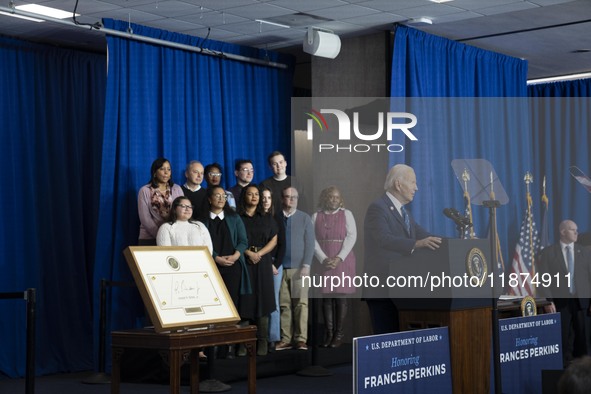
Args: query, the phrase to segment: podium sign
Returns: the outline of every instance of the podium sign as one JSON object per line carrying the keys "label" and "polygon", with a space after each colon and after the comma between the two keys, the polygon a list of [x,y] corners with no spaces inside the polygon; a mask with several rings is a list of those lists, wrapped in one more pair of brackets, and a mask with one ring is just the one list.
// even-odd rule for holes
{"label": "podium sign", "polygon": [[452,392],[452,386],[448,331],[446,327],[353,338],[354,394],[365,393],[390,393],[399,392],[430,393],[434,392],[446,394]]}
{"label": "podium sign", "polygon": [[[496,276],[490,257],[490,247],[488,239],[444,239],[439,249],[435,250],[421,249],[417,250],[410,256],[396,260],[390,264],[389,278],[398,279],[390,281],[398,286],[391,286],[386,289],[389,293],[385,298],[392,298],[403,301],[396,303],[401,307],[404,299],[413,299],[413,305],[412,309],[416,309],[417,299],[427,299],[425,303],[428,309],[462,309],[466,307],[490,306],[493,295],[500,292],[500,282]],[[445,300],[448,304],[441,307],[434,307],[433,300]],[[399,286],[402,282],[406,286]]]}
{"label": "podium sign", "polygon": [[137,247],[131,246],[123,251],[145,306],[157,332],[203,326],[218,323],[232,324],[241,320],[207,247],[165,247],[151,246]]}
{"label": "podium sign", "polygon": [[519,394],[536,394],[542,392],[542,370],[562,370],[562,346],[560,313],[504,319],[499,320],[500,356],[502,383],[502,392],[508,394],[512,393]]}

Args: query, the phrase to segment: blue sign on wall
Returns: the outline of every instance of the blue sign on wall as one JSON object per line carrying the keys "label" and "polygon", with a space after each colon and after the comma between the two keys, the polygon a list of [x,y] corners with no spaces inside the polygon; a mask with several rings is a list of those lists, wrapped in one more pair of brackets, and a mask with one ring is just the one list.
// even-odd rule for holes
{"label": "blue sign on wall", "polygon": [[353,365],[354,393],[427,393],[431,392],[444,393],[452,393],[448,327],[437,328],[363,337],[353,339]]}
{"label": "blue sign on wall", "polygon": [[562,350],[560,314],[556,313],[535,316],[504,319],[499,320],[499,338],[502,387],[502,393],[530,394],[542,393],[541,370],[557,370],[562,369]]}

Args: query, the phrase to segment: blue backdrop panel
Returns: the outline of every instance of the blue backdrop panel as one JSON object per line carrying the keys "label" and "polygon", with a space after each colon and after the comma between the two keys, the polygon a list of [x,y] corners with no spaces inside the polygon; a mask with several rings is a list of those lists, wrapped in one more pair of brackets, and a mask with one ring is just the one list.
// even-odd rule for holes
{"label": "blue backdrop panel", "polygon": [[[4,192],[0,194],[0,205],[4,208],[0,225],[0,292],[25,290],[30,287],[37,289],[37,373],[88,369],[92,367],[92,264],[95,244],[106,75],[106,56],[63,49],[0,37],[0,160],[3,173]],[[0,372],[12,377],[24,375],[25,359],[25,301],[3,300],[0,304]]]}
{"label": "blue backdrop panel", "polygon": [[[517,239],[522,214],[525,208],[525,185],[522,178],[527,170],[532,171],[534,164],[531,159],[531,138],[528,127],[527,102],[512,99],[506,103],[506,112],[511,115],[502,118],[480,115],[486,112],[486,102],[480,104],[476,101],[453,114],[453,121],[447,127],[432,133],[418,143],[406,143],[404,155],[394,154],[390,155],[390,164],[406,163],[416,170],[419,189],[413,202],[413,214],[419,223],[433,232],[452,236],[456,234],[454,227],[443,215],[440,208],[442,204],[460,209],[464,206],[462,189],[455,179],[450,164],[453,159],[486,159],[492,164],[510,199],[510,203],[498,210],[498,228],[505,264],[510,265],[509,259]],[[517,98],[526,96],[527,62],[522,60],[462,44],[405,27],[401,26],[396,29],[393,55],[391,96],[396,97],[499,97]],[[474,209],[477,237],[486,237],[488,217],[485,209]],[[445,106],[437,110],[446,111],[451,109]],[[495,125],[494,132],[489,132],[491,125]]]}

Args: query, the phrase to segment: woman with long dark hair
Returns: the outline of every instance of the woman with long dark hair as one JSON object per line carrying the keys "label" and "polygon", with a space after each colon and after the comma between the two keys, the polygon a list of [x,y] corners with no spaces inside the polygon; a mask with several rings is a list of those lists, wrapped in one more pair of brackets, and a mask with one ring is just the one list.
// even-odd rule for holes
{"label": "woman with long dark hair", "polygon": [[138,195],[138,211],[140,222],[140,228],[138,245],[156,245],[156,238],[159,227],[168,219],[172,203],[175,198],[184,195],[181,187],[172,181],[172,172],[170,162],[164,158],[158,158],[151,165],[150,178],[149,182],[140,189]]}
{"label": "woman with long dark hair", "polygon": [[237,209],[245,225],[249,246],[245,253],[248,270],[253,290],[252,294],[242,296],[240,304],[240,316],[257,324],[257,355],[266,355],[268,351],[269,314],[277,308],[274,295],[272,253],[277,244],[277,226],[273,218],[263,212],[259,190],[256,185],[250,184],[243,188]]}
{"label": "woman with long dark hair", "polygon": [[283,273],[283,260],[285,253],[285,227],[280,216],[276,215],[273,201],[273,197],[271,189],[263,185],[259,185],[263,211],[266,215],[270,215],[275,221],[278,229],[277,238],[277,245],[271,253],[273,275],[274,293],[276,306],[269,316],[269,335],[268,339],[269,343],[268,347],[269,351],[274,351],[274,347],[275,343],[279,342],[281,338],[280,327],[280,318],[279,295]]}
{"label": "woman with long dark hair", "polygon": [[158,231],[156,240],[158,246],[207,246],[211,254],[213,251],[213,247],[211,237],[207,228],[204,224],[191,218],[194,208],[191,204],[191,201],[185,196],[178,197],[173,201],[168,221],[160,226]]}

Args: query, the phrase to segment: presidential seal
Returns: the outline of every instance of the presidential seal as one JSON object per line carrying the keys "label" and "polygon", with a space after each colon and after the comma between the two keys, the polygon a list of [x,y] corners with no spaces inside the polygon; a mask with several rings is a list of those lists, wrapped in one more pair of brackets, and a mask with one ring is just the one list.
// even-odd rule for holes
{"label": "presidential seal", "polygon": [[482,287],[485,283],[487,278],[488,270],[486,259],[483,252],[478,248],[472,248],[468,253],[466,260],[466,269],[469,276],[477,278],[478,282],[478,286]]}
{"label": "presidential seal", "polygon": [[168,257],[167,260],[168,265],[174,270],[177,271],[180,269],[180,265],[178,261],[173,257]]}
{"label": "presidential seal", "polygon": [[522,316],[524,317],[537,315],[537,308],[535,300],[532,296],[527,296],[522,299],[521,304],[521,308]]}

